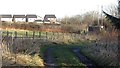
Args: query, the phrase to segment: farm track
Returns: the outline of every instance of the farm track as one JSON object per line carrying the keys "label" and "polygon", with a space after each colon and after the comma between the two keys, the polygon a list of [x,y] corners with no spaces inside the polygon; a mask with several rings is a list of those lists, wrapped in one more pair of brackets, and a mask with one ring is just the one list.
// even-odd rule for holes
{"label": "farm track", "polygon": [[45,59],[45,67],[48,68],[52,68],[50,67],[54,68],[56,68],[54,67],[58,65],[55,64],[55,59],[52,54],[53,50],[53,48],[47,48],[45,52],[44,59],[45,57],[44,61]]}
{"label": "farm track", "polygon": [[[56,68],[56,66],[59,66],[55,64],[55,59],[52,54],[52,53],[54,49],[52,48],[47,48],[45,52],[44,58],[45,62],[45,66],[48,68],[53,67],[51,68]],[[97,67],[96,66],[92,61],[88,59],[83,55],[80,53],[80,49],[78,48],[73,48],[71,49],[72,51],[75,55],[76,56],[79,58],[79,61],[86,65],[88,68],[99,68]]]}
{"label": "farm track", "polygon": [[87,57],[86,57],[80,53],[80,49],[78,48],[73,48],[71,49],[72,51],[79,59],[83,64],[87,65],[88,68],[99,68],[97,67],[96,66],[91,60],[87,59]]}

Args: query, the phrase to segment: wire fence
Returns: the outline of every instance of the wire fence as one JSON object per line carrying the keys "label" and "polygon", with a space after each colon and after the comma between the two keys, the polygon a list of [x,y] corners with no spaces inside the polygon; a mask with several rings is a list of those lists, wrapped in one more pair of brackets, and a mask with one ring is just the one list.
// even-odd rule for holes
{"label": "wire fence", "polygon": [[[6,45],[4,47],[4,45],[2,46],[4,50],[1,51],[5,51],[3,53],[7,51],[8,51],[12,52],[17,53],[18,43],[19,42],[21,42],[21,45],[19,45],[19,48],[23,48],[22,50],[26,48],[27,49],[22,43],[28,42],[29,44],[30,40],[29,41],[25,41],[25,39],[31,39],[32,43],[31,44],[30,42],[31,46],[28,44],[25,45],[30,47],[30,48],[35,45],[34,40],[38,40],[39,43],[42,40],[44,40],[44,43],[48,43],[48,41],[53,42],[68,42],[68,43],[80,41],[79,42],[82,40],[89,40],[90,38],[88,34],[84,35],[72,33],[68,33],[56,32],[44,32],[40,31],[42,32],[34,31],[20,31],[22,32],[14,31],[3,31],[2,34],[2,43]],[[87,56],[89,56],[93,58],[94,58],[95,61],[97,61],[101,62],[100,65],[103,61],[105,64],[109,64],[109,66],[112,60],[112,64],[111,65],[113,64],[114,65],[116,64],[117,58],[116,59],[117,55],[118,49],[116,45],[118,44],[110,45],[111,44],[107,44],[109,42],[105,42],[107,43],[105,44],[100,43],[97,41],[95,41],[91,46],[88,44],[82,48],[82,51],[87,53]],[[98,38],[100,37],[98,36],[97,36]],[[24,42],[21,41],[23,40]],[[108,58],[110,59],[105,59]],[[96,37],[95,39],[97,39]],[[87,46],[88,45],[90,46]]]}
{"label": "wire fence", "polygon": [[74,41],[75,42],[79,40],[80,40],[84,39],[85,41],[86,37],[81,35],[81,34],[70,33],[56,32],[45,32],[31,31],[20,31],[22,32],[14,31],[3,31],[2,34],[2,43],[6,45],[6,48],[5,49],[8,50],[10,49],[6,49],[11,47],[9,46],[13,45],[12,46],[16,45],[14,44],[18,42],[15,41],[19,39],[20,40],[29,39],[33,40],[33,41],[37,39],[46,41],[47,43],[47,41],[56,42],[68,42],[69,43]]}

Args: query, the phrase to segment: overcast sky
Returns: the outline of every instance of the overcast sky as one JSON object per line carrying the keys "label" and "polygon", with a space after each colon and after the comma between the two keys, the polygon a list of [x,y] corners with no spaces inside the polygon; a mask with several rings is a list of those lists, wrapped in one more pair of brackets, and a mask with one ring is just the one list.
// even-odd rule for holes
{"label": "overcast sky", "polygon": [[100,11],[100,6],[103,5],[103,9],[110,5],[115,4],[117,4],[117,0],[0,0],[0,14],[36,14],[42,17],[46,14],[54,14],[59,18],[63,17],[67,15],[68,16],[76,15],[78,14],[85,13],[87,11],[91,11],[98,10],[98,6]]}

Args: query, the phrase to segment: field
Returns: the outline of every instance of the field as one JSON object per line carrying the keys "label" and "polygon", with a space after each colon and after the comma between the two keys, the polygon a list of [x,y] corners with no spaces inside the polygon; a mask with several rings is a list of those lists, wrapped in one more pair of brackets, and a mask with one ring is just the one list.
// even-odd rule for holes
{"label": "field", "polygon": [[[6,59],[9,58],[9,61],[13,61],[12,65],[22,65],[22,66],[26,65],[31,66],[44,66],[52,64],[52,65],[59,66],[76,66],[87,67],[87,65],[81,62],[77,56],[72,52],[72,48],[80,48],[80,52],[78,53],[81,53],[93,62],[94,62],[95,65],[106,66],[116,66],[117,62],[117,49],[116,51],[117,47],[116,44],[107,45],[98,43],[94,42],[95,41],[97,37],[94,35],[95,36],[89,35],[83,35],[67,33],[49,32],[39,32],[29,31],[19,30],[9,30],[8,33],[6,31],[8,30],[3,30],[3,40],[4,56],[6,56],[7,57],[2,59]],[[21,56],[21,60],[18,60],[18,56],[20,58]],[[11,65],[10,63],[4,62],[8,64],[9,65]],[[17,32],[17,34],[16,36],[15,31]],[[6,38],[6,36],[8,37],[10,38]],[[4,63],[3,65],[5,65]],[[29,33],[26,33],[27,32]],[[12,57],[14,58],[11,58]],[[29,59],[26,59],[27,58]]]}

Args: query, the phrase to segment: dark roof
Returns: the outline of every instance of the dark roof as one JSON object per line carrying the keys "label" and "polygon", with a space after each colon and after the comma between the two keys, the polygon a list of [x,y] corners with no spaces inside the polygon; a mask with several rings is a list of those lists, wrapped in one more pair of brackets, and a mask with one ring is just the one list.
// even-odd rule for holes
{"label": "dark roof", "polygon": [[48,14],[43,17],[45,18],[56,18],[56,16],[52,14],[48,15]]}
{"label": "dark roof", "polygon": [[37,22],[43,22],[43,20],[34,20]]}
{"label": "dark roof", "polygon": [[37,18],[37,15],[31,15],[33,14],[29,15],[26,15],[27,18]]}
{"label": "dark roof", "polygon": [[3,18],[12,18],[12,15],[0,15],[2,19]]}
{"label": "dark roof", "polygon": [[107,13],[103,11],[103,12],[106,16],[107,19],[111,21],[111,22],[115,27],[116,28],[120,30],[120,18],[117,18],[111,15],[110,15]]}
{"label": "dark roof", "polygon": [[26,18],[26,16],[24,15],[13,15],[13,18]]}

